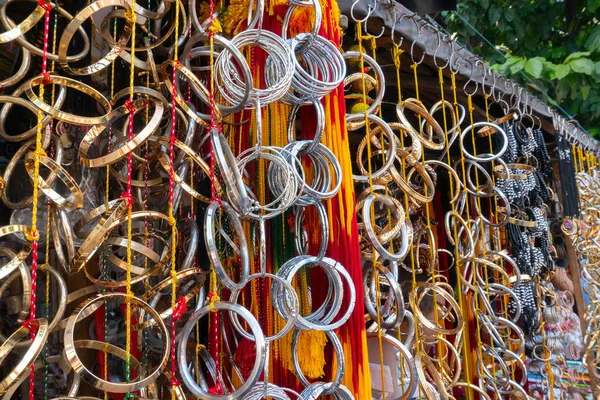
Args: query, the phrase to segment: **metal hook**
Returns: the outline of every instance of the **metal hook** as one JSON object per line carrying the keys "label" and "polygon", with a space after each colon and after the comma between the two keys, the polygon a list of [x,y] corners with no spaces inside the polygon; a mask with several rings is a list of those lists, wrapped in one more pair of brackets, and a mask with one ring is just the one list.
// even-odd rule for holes
{"label": "metal hook", "polygon": [[466,62],[470,65],[470,70],[469,77],[466,83],[464,84],[463,89],[464,93],[471,97],[473,95],[478,91],[479,87],[479,83],[475,81],[475,88],[473,92],[471,93],[468,92],[467,88],[470,83],[473,82],[473,77],[475,69],[474,64],[472,60],[466,59],[463,60]]}
{"label": "metal hook", "polygon": [[419,25],[415,18],[411,17],[415,23],[415,24],[418,28],[417,34],[411,45],[410,50],[410,56],[413,63],[418,65],[422,63],[424,60],[426,53],[425,49],[423,52],[422,57],[419,61],[420,62],[416,62],[414,58],[414,46],[418,39],[421,34],[421,30],[427,26],[428,25],[424,24],[419,27]]}
{"label": "metal hook", "polygon": [[510,81],[507,80],[508,84],[512,84],[511,93],[509,100],[509,102],[511,106],[511,108],[516,108],[516,101],[517,89],[518,85],[514,82]]}
{"label": "metal hook", "polygon": [[[450,57],[450,69],[452,73],[456,74],[459,72],[460,68],[460,61],[465,60],[465,58],[458,52],[461,50],[466,48],[458,43],[456,38],[452,38],[453,46],[452,44],[453,50]],[[459,55],[457,59],[453,61],[455,57],[455,55]],[[455,46],[457,45],[461,46],[457,49]]]}
{"label": "metal hook", "polygon": [[507,101],[502,98],[495,100],[502,108],[505,114],[508,114],[510,109],[510,106]]}
{"label": "metal hook", "polygon": [[486,94],[486,81],[488,74],[488,69],[490,72],[490,76],[491,74],[491,70],[481,59],[477,59],[475,63],[475,67],[476,67],[480,64],[483,70],[483,75],[481,83],[481,88],[483,93]]}
{"label": "metal hook", "polygon": [[[382,24],[382,26],[381,31],[379,35],[375,35],[371,34],[368,30],[368,26],[367,25],[369,18],[367,18],[364,22],[364,30],[368,36],[375,37],[373,38],[377,39],[381,38],[384,35],[385,31],[385,24]],[[373,12],[375,9],[376,8],[373,8]],[[372,12],[368,14],[371,15],[372,13]]]}
{"label": "metal hook", "polygon": [[[448,66],[450,62],[450,58],[446,59],[446,64],[442,66],[437,65],[437,54],[441,47],[442,42],[446,42],[450,43],[451,46],[453,46],[453,42],[450,36],[446,34],[444,34],[440,31],[438,31],[437,37],[438,39],[438,43],[436,48],[433,54],[433,61],[436,68],[441,69],[439,68],[444,69]],[[452,55],[452,50],[451,53]]]}
{"label": "metal hook", "polygon": [[351,18],[352,18],[354,22],[359,23],[365,22],[371,15],[375,7],[372,7],[369,3],[367,15],[363,19],[357,18],[354,14],[356,5],[362,2],[364,0],[355,0],[351,7],[350,12]]}
{"label": "metal hook", "polygon": [[406,18],[411,18],[417,13],[413,13],[412,15],[407,14],[403,14],[398,17],[400,18],[395,19],[394,27],[391,31],[391,39],[393,44],[398,48],[400,48],[403,43],[404,39],[404,37],[400,35],[400,41],[396,44],[395,37],[396,31],[395,27],[401,25],[403,19]]}
{"label": "metal hook", "polygon": [[494,101],[497,102],[501,99],[503,100],[505,93],[505,92],[499,89],[496,92],[496,86],[499,80],[503,78],[506,83],[506,79],[503,75],[499,74],[495,74],[496,78],[494,80],[492,88],[490,93]]}

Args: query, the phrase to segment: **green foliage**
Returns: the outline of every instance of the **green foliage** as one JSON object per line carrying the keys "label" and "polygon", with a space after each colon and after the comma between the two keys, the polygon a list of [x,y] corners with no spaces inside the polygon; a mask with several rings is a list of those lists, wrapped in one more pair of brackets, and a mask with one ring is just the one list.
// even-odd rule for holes
{"label": "green foliage", "polygon": [[[452,12],[444,13],[442,17],[449,30],[458,33],[458,40],[490,63],[495,70],[527,85],[530,90],[544,90],[592,133],[600,137],[600,0],[521,0],[458,0],[458,13],[494,44],[496,48],[488,46],[481,37]],[[533,86],[522,74],[535,81]]]}

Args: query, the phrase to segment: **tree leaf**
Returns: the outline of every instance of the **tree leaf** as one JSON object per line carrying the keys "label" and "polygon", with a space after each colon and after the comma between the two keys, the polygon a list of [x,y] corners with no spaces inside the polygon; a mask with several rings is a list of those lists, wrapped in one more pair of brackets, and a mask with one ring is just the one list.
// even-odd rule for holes
{"label": "tree leaf", "polygon": [[572,70],[577,73],[581,73],[585,74],[590,75],[594,72],[595,68],[594,62],[592,60],[585,58],[578,58],[571,61],[569,64]]}
{"label": "tree leaf", "polygon": [[522,59],[520,60],[512,65],[511,64],[510,70],[511,74],[515,74],[517,73],[523,69],[525,65],[525,61],[526,60]]}
{"label": "tree leaf", "polygon": [[509,22],[512,22],[516,17],[516,12],[514,8],[509,8],[504,14],[505,19]]}
{"label": "tree leaf", "polygon": [[560,65],[556,65],[555,70],[556,78],[558,79],[562,79],[568,75],[570,73],[571,69],[569,65],[567,64],[558,64]]}
{"label": "tree leaf", "polygon": [[591,51],[600,51],[600,26],[596,26],[585,42],[585,47]]}
{"label": "tree leaf", "polygon": [[581,92],[583,100],[586,100],[588,97],[590,93],[591,88],[590,87],[586,85],[582,85],[580,89],[581,89]]}
{"label": "tree leaf", "polygon": [[589,11],[593,13],[599,8],[600,8],[600,0],[588,0],[588,7]]}
{"label": "tree leaf", "polygon": [[500,18],[502,14],[502,10],[499,8],[492,6],[489,9],[489,15],[490,21],[494,23],[498,21]]}
{"label": "tree leaf", "polygon": [[480,2],[480,6],[485,10],[489,7],[489,0],[481,0]]}
{"label": "tree leaf", "polygon": [[543,61],[544,59],[540,57],[536,57],[526,61],[524,68],[526,73],[535,78],[539,78],[540,77],[543,70]]}
{"label": "tree leaf", "polygon": [[570,61],[574,59],[576,59],[589,56],[592,53],[588,52],[575,52],[571,54],[565,59],[564,63],[568,63]]}

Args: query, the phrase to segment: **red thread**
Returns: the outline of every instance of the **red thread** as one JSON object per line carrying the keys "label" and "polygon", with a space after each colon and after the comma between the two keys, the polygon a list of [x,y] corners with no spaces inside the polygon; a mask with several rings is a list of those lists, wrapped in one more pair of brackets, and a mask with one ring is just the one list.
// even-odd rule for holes
{"label": "red thread", "polygon": [[131,192],[130,191],[126,191],[121,194],[120,198],[125,200],[126,201],[128,206],[133,204],[134,200],[134,199]]}
{"label": "red thread", "polygon": [[185,313],[187,310],[187,306],[185,297],[179,297],[179,298],[175,307],[173,311],[173,317],[172,317],[174,322],[178,321]]}
{"label": "red thread", "polygon": [[47,72],[43,72],[40,74],[42,77],[42,85],[45,85],[43,86],[50,84],[50,76]]}
{"label": "red thread", "polygon": [[48,11],[52,10],[53,6],[51,2],[47,2],[44,0],[38,0],[38,5],[43,8],[46,12],[50,12]]}
{"label": "red thread", "polygon": [[217,381],[216,385],[209,389],[208,392],[212,395],[220,396],[224,394],[224,391],[219,381],[218,383]]}
{"label": "red thread", "polygon": [[[38,242],[39,236],[36,226],[32,226],[32,237],[33,235],[32,252],[31,275],[32,285],[30,299],[30,312],[29,319],[35,319],[36,307],[37,274]],[[38,0],[38,4],[45,10],[44,35],[43,42],[42,67],[41,74],[43,78],[42,85],[46,85],[50,82],[50,78],[47,72],[47,56],[49,37],[50,11],[52,9],[52,5],[42,0]],[[34,373],[35,369],[33,362],[29,369],[29,400],[35,400],[35,375]],[[33,329],[30,329],[30,337],[33,342],[35,337],[35,333]],[[38,146],[36,150],[41,150]],[[37,172],[39,174],[39,168]]]}
{"label": "red thread", "polygon": [[172,387],[176,387],[180,386],[180,382],[174,377],[171,377],[170,381],[168,382],[170,382],[170,386]]}
{"label": "red thread", "polygon": [[23,326],[27,329],[29,330],[30,334],[32,337],[33,338],[37,332],[39,328],[39,324],[36,322],[34,322],[35,320],[31,318],[29,318],[23,322]]}
{"label": "red thread", "polygon": [[135,108],[132,100],[131,99],[127,99],[124,104],[129,113],[133,113],[135,110]]}

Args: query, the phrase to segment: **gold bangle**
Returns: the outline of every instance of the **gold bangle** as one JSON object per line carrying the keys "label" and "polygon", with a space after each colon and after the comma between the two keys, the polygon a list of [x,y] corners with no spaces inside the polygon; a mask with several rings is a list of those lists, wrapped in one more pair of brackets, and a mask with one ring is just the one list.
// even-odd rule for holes
{"label": "gold bangle", "polygon": [[[417,282],[416,288],[409,293],[409,301],[417,319],[422,325],[436,333],[447,335],[450,334],[455,334],[463,329],[463,317],[458,304],[452,295],[445,290],[441,290],[440,286],[425,282]],[[455,310],[455,328],[450,328],[442,327],[438,326],[427,319],[420,309],[420,304],[424,297],[429,291],[433,291],[444,298],[451,308]],[[418,294],[419,288],[423,289],[422,293]],[[434,304],[433,307],[438,307],[438,304]],[[445,315],[450,315],[449,312]]]}
{"label": "gold bangle", "polygon": [[[177,139],[175,139],[174,146],[184,152],[196,164],[205,172],[206,176],[211,176],[211,172],[210,169],[206,163],[198,154],[185,144]],[[166,136],[162,136],[157,139],[155,146],[156,155],[163,168],[168,172],[170,171],[170,161],[167,155],[160,149],[164,146],[168,148],[171,137]],[[189,194],[199,200],[210,204],[210,199],[204,196],[190,186],[173,170],[173,179]],[[213,183],[217,192],[221,192],[221,187],[218,181],[214,180]]]}
{"label": "gold bangle", "polygon": [[415,132],[419,132],[420,129],[416,130],[410,123],[404,113],[404,109],[406,108],[415,113],[419,116],[425,119],[429,127],[428,131],[432,133],[434,132],[440,141],[440,143],[436,143],[422,135],[417,135],[418,140],[422,143],[424,147],[434,150],[443,150],[445,147],[445,135],[443,130],[437,121],[417,99],[407,99],[399,103],[396,108],[397,114],[401,122],[405,127],[409,127]]}
{"label": "gold bangle", "polygon": [[47,319],[39,318],[40,319],[31,320],[27,325],[23,325],[16,330],[0,347],[0,364],[23,338],[30,334],[29,324],[36,327],[36,333],[34,338],[24,355],[7,376],[0,383],[0,393],[5,393],[11,387],[17,383],[28,371],[30,366],[40,354],[49,335],[48,324]]}
{"label": "gold bangle", "polygon": [[[524,173],[511,173],[509,168],[508,165],[497,165],[493,168],[493,172],[494,176],[502,179],[523,180],[527,179],[530,176]],[[500,172],[503,171],[505,172]]]}
{"label": "gold bangle", "polygon": [[[80,68],[71,68],[68,63],[68,57],[67,53],[72,39],[77,31],[87,19],[100,10],[106,8],[121,7],[125,8],[127,13],[132,13],[131,5],[124,0],[98,0],[79,11],[64,29],[59,43],[58,52],[58,61],[62,69],[69,74],[74,75],[91,75],[104,69],[114,62],[131,37],[133,28],[131,20],[127,18],[119,41],[112,47],[108,54],[98,61],[91,65]],[[140,18],[139,24],[145,24],[145,17],[137,17]]]}
{"label": "gold bangle", "polygon": [[[0,237],[2,237],[10,234],[23,233],[26,239],[26,243],[20,251],[16,254],[11,251],[6,255],[12,258],[11,260],[0,268],[0,280],[5,278],[18,268],[20,264],[26,260],[32,250],[32,246],[29,239],[32,235],[32,229],[26,225],[9,225],[0,227]],[[10,251],[7,249],[0,249],[3,250]]]}
{"label": "gold bangle", "polygon": [[[163,179],[160,175],[155,178],[149,178],[146,180],[142,179],[132,179],[131,183],[133,187],[142,188],[148,187],[148,188],[161,185],[163,183]],[[119,173],[115,166],[116,162],[115,164],[111,165],[109,171],[111,175],[120,182],[126,184],[128,183],[128,178]],[[142,175],[143,177],[145,165],[140,165],[138,171],[138,178]],[[154,171],[157,169],[151,166],[149,169],[150,171]],[[153,160],[151,161],[155,162],[158,160]]]}
{"label": "gold bangle", "polygon": [[[90,50],[90,40],[82,26],[77,30],[83,39],[83,49],[76,55],[68,57],[68,62],[76,62],[81,60],[86,57]],[[44,56],[44,51],[28,41],[25,35],[21,35],[15,39],[19,45],[33,54],[42,57]],[[15,26],[14,22],[6,16],[6,8],[4,6],[0,11],[0,21],[5,28],[9,29]],[[73,16],[57,4],[53,8],[54,12],[67,19],[72,20]],[[49,61],[58,61],[58,55],[54,54],[49,51],[46,51],[45,56]],[[25,1],[36,4],[37,0],[19,0],[21,1]]]}
{"label": "gold bangle", "polygon": [[[0,103],[4,103],[0,112],[0,118],[2,118],[0,125],[0,137],[10,142],[20,142],[28,139],[36,135],[37,131],[37,125],[22,133],[15,135],[8,135],[5,129],[5,119],[13,105],[17,105],[27,109],[35,115],[38,113],[38,108],[29,101],[18,96],[20,93],[9,96],[0,96]],[[64,100],[66,90],[59,90],[59,94],[56,99],[55,103],[57,107],[61,107]],[[52,118],[49,116],[45,116],[42,120],[42,129],[44,129],[50,122]],[[17,93],[18,89],[14,91]]]}
{"label": "gold bangle", "polygon": [[[23,36],[30,30],[44,17],[46,13],[46,9],[48,9],[48,13],[54,6],[53,2],[43,2],[43,7],[39,2],[36,7],[31,14],[27,16],[24,20],[11,29],[1,34],[0,35],[0,44],[9,42],[23,35]],[[12,2],[10,1],[3,5],[3,7],[7,7]]]}
{"label": "gold bangle", "polygon": [[[138,242],[132,239],[142,236],[146,239],[145,235],[148,234],[148,238],[151,238],[162,241],[166,246],[168,241],[153,233],[142,232],[144,233],[133,234],[131,242],[131,250],[136,252],[155,264],[160,263],[161,259],[160,255],[145,245]],[[142,267],[137,267],[133,265],[128,266],[128,263],[115,255],[115,252],[111,252],[107,259],[117,268],[118,268],[125,272],[129,267],[131,273],[137,275],[141,275],[147,272],[147,269]],[[118,246],[123,248],[127,248],[129,241],[127,237],[110,237],[104,241],[104,244],[110,246]],[[166,254],[163,259],[168,256]]]}
{"label": "gold bangle", "polygon": [[[52,74],[49,74],[47,82],[44,82],[44,76],[36,76],[29,81],[25,91],[26,95],[33,104],[47,114],[58,120],[75,125],[82,126],[98,125],[107,123],[111,119],[112,110],[110,102],[100,92],[93,88],[76,80]],[[83,117],[61,111],[57,108],[46,103],[35,94],[33,88],[42,84],[46,85],[51,84],[64,86],[71,88],[89,95],[101,105],[106,112],[103,116],[97,117]]]}
{"label": "gold bangle", "polygon": [[[18,164],[19,160],[25,156],[29,150],[35,146],[35,139],[32,139],[25,143],[18,149],[10,160],[4,171],[3,180],[4,189],[0,191],[0,197],[2,201],[8,208],[15,209],[24,208],[32,204],[32,196],[18,202],[11,201],[8,197],[8,186],[14,170]],[[47,179],[47,184],[52,184],[56,176],[52,173]]]}
{"label": "gold bangle", "polygon": [[[123,215],[120,217],[116,217],[106,221],[102,226],[103,231],[103,237],[99,242],[90,244],[90,247],[95,245],[92,252],[88,256],[86,261],[76,265],[79,269],[83,268],[86,276],[91,282],[102,287],[113,288],[122,287],[126,285],[126,281],[104,281],[96,278],[90,274],[87,268],[87,262],[103,243],[107,235],[117,226],[127,221],[127,215]],[[133,284],[144,281],[144,280],[160,271],[160,269],[169,261],[168,252],[160,262],[144,273],[131,279],[130,283]],[[157,219],[162,219],[168,223],[170,221],[168,217],[162,213],[151,211],[139,211],[131,214],[132,220],[140,218]],[[80,250],[91,240],[92,236],[90,235],[86,240],[80,249]],[[176,231],[174,235],[178,235]],[[111,216],[116,214],[114,212]]]}
{"label": "gold bangle", "polygon": [[[537,227],[537,222],[514,217],[510,215],[507,219],[507,222],[516,225],[529,228],[533,228]],[[498,212],[505,213],[507,211],[505,207],[499,207],[501,206],[497,207],[498,211]],[[519,214],[519,217],[525,217],[525,214],[520,213],[518,210],[514,210]]]}
{"label": "gold bangle", "polygon": [[[85,349],[101,351],[115,356],[124,361],[127,360],[127,353],[122,349],[107,342],[95,340],[76,340],[74,343],[76,349]],[[64,351],[60,356],[59,365],[64,372],[68,373],[72,370],[71,366],[66,359]],[[138,372],[138,377],[142,372],[142,366],[134,356],[130,354],[129,358],[132,368]],[[100,400],[93,397],[59,397],[52,400],[61,399],[74,399],[79,400],[83,399]],[[141,389],[139,399],[145,399],[145,389]],[[78,373],[74,373],[74,376],[78,377],[79,381],[82,380]],[[74,393],[68,393],[71,395],[75,395]],[[73,388],[71,388],[71,392],[73,392]]]}
{"label": "gold bangle", "polygon": [[[115,221],[120,219],[126,213],[128,206],[127,202],[123,199],[119,199],[108,202],[110,215],[106,218],[101,218],[99,222],[95,225],[91,232],[87,233],[84,241],[78,250],[76,255],[70,267],[71,272],[77,272],[81,270],[91,258],[102,244],[106,237],[110,231],[108,227]],[[77,227],[82,228],[89,222],[107,211],[104,204],[83,217],[75,224],[74,231],[79,237]]]}
{"label": "gold bangle", "polygon": [[[112,152],[103,156],[91,159],[87,157],[89,149],[96,139],[106,128],[106,124],[93,126],[86,134],[81,142],[79,150],[79,156],[82,166],[90,168],[94,168],[103,167],[114,163],[124,158],[130,153],[134,151],[143,143],[158,129],[160,121],[164,112],[164,105],[153,99],[148,99],[154,103],[154,112],[147,124],[137,135],[125,144]],[[127,106],[123,105],[113,110],[111,119],[107,124],[113,123],[118,119],[131,113]],[[134,115],[149,105],[144,105],[143,100],[136,100],[132,106],[135,110],[133,111]]]}
{"label": "gold bangle", "polygon": [[[93,298],[87,300],[77,308],[69,318],[65,329],[64,338],[64,352],[67,360],[75,372],[79,374],[83,380],[100,390],[117,393],[121,393],[134,392],[146,387],[157,379],[165,368],[169,358],[170,340],[170,335],[164,323],[157,312],[145,302],[135,297],[131,297],[124,293],[116,293],[111,293],[101,294]],[[120,299],[125,302],[130,302],[133,307],[145,309],[157,322],[158,327],[162,334],[163,340],[162,357],[161,361],[152,373],[140,379],[127,383],[115,383],[104,380],[97,376],[91,371],[83,365],[76,351],[74,336],[75,325],[81,319],[90,316],[103,305],[105,300],[116,300]],[[105,344],[101,341],[102,349],[104,349]]]}
{"label": "gold bangle", "polygon": [[[183,298],[186,304],[196,295],[204,284],[205,280],[205,272],[198,268],[191,268],[178,272],[177,274],[176,282],[190,276],[196,279],[197,283]],[[169,277],[150,289],[140,297],[143,301],[148,301],[165,288],[172,286],[172,278]],[[156,324],[155,319],[150,319],[131,327],[135,330],[142,330]],[[160,313],[160,316],[164,322],[171,317],[174,309],[170,306]],[[143,311],[141,311],[139,321],[143,320]]]}
{"label": "gold bangle", "polygon": [[403,149],[399,149],[397,152],[396,157],[400,160],[402,164],[408,163],[409,166],[412,166],[417,173],[422,178],[425,185],[427,195],[423,195],[412,187],[407,180],[408,180],[408,176],[412,176],[411,170],[407,175],[406,180],[401,176],[396,167],[392,165],[390,172],[395,183],[410,197],[413,202],[427,203],[433,200],[435,192],[435,186],[431,177],[425,168],[420,162],[413,158],[409,152]]}
{"label": "gold bangle", "polygon": [[[63,207],[69,209],[78,209],[83,207],[83,194],[76,182],[56,161],[44,155],[39,155],[39,163],[50,169],[52,174],[56,175],[67,187],[72,194],[66,198],[56,192],[49,183],[38,174],[38,180],[37,184],[40,190],[53,202],[59,207]],[[25,166],[28,173],[33,180],[35,177],[34,162],[35,152],[28,152],[25,158]]]}
{"label": "gold bangle", "polygon": [[[11,274],[16,271],[13,269],[10,274],[4,275],[4,271],[0,270],[3,272],[2,280],[5,280],[0,287],[0,299],[6,288],[11,287],[13,281],[17,279],[20,275],[22,287],[22,294],[20,303],[20,311],[18,312],[17,323],[23,323],[29,316],[29,311],[32,282],[29,268],[24,262],[20,262],[17,266],[19,274]],[[14,259],[16,255],[13,251],[5,247],[0,247],[0,255]]]}
{"label": "gold bangle", "polygon": [[[171,80],[172,74],[167,74],[167,68],[170,66],[180,71],[187,79],[190,85],[193,85],[197,87],[199,91],[205,94],[206,98],[210,98],[210,93],[203,83],[196,77],[196,75],[181,63],[173,60],[167,60],[161,64],[161,73],[165,87],[170,94],[175,97],[176,103],[193,119],[201,126],[208,128],[210,126],[207,121],[212,116],[197,113],[190,109],[186,103],[181,97],[177,90],[174,89]],[[214,118],[216,123],[219,124],[222,118],[221,112],[217,106],[214,110],[215,113]]]}

